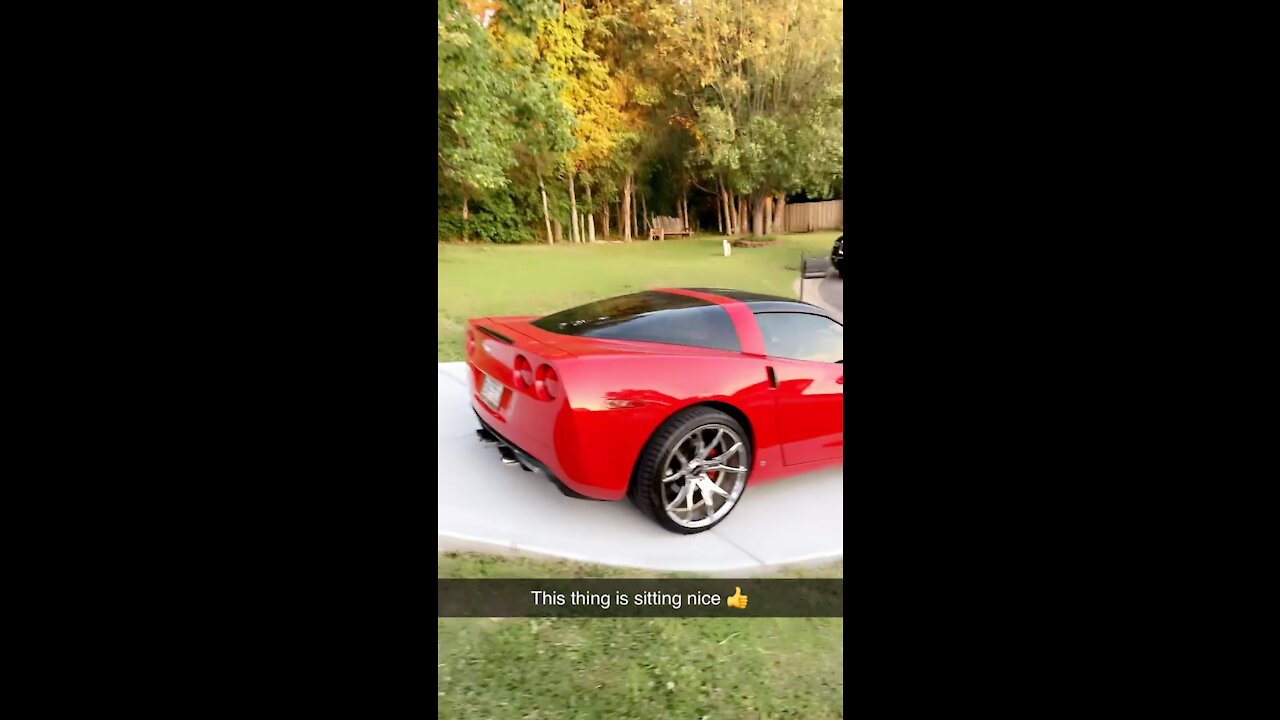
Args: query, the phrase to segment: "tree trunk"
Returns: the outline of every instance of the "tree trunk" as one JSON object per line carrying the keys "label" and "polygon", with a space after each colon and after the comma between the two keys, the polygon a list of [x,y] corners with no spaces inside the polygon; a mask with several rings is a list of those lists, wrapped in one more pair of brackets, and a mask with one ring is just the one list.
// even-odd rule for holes
{"label": "tree trunk", "polygon": [[771,194],[764,197],[764,229],[765,235],[772,235],[773,231],[772,226],[773,216],[772,207],[773,201],[773,197]]}
{"label": "tree trunk", "polygon": [[590,184],[586,185],[587,201],[587,212],[588,234],[588,241],[592,243],[596,242],[595,237],[594,207],[592,199],[592,193]]}
{"label": "tree trunk", "polygon": [[740,234],[744,236],[750,232],[749,224],[747,199],[743,196],[738,196],[738,213],[737,226]]}
{"label": "tree trunk", "polygon": [[731,205],[730,192],[724,188],[723,180],[720,187],[721,190],[721,196],[720,200],[724,214],[725,230],[726,235],[732,236],[734,233],[733,214],[731,211]]}
{"label": "tree trunk", "polygon": [[469,200],[465,193],[463,196],[462,213],[463,228],[462,230],[462,240],[465,244],[468,242],[467,231],[467,227],[469,215]]}
{"label": "tree trunk", "polygon": [[633,175],[629,172],[624,180],[623,195],[621,209],[622,231],[624,241],[630,243],[632,240],[632,187]]}
{"label": "tree trunk", "polygon": [[634,179],[629,175],[630,182],[632,189],[631,210],[632,216],[631,218],[633,230],[633,237],[639,237],[641,227],[639,220],[639,204],[636,200],[637,189],[634,184]]}
{"label": "tree trunk", "polygon": [[571,212],[571,235],[573,243],[581,243],[582,237],[579,228],[579,217],[577,208],[576,199],[574,171],[570,168],[569,177],[569,189]]}
{"label": "tree trunk", "polygon": [[721,204],[719,196],[716,199],[715,205],[718,233],[724,234]]}
{"label": "tree trunk", "polygon": [[723,183],[721,183],[721,194],[720,201],[723,207],[726,236],[734,236],[734,228],[731,198],[731,193],[723,188]]}
{"label": "tree trunk", "polygon": [[765,235],[765,197],[763,193],[757,193],[751,202],[752,208],[752,234],[758,237]]}
{"label": "tree trunk", "polygon": [[539,185],[540,189],[548,243],[554,245],[546,192],[541,174],[539,172]]}
{"label": "tree trunk", "polygon": [[640,192],[641,209],[643,220],[643,229],[647,232],[651,224],[650,218],[647,212],[647,205],[646,198],[642,189]]}
{"label": "tree trunk", "polygon": [[786,232],[785,221],[786,193],[779,193],[776,195],[773,224],[774,231],[780,234]]}
{"label": "tree trunk", "polygon": [[554,235],[555,241],[560,242],[562,241],[562,225],[558,217],[553,219]]}
{"label": "tree trunk", "polygon": [[609,240],[610,228],[610,217],[611,203],[606,201],[602,205],[603,236],[605,240]]}

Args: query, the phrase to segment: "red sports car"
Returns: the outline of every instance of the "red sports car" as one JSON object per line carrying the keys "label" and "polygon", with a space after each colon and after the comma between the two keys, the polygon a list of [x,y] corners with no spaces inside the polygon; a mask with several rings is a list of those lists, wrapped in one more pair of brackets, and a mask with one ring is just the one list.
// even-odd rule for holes
{"label": "red sports car", "polygon": [[749,480],[756,483],[843,462],[843,325],[824,309],[792,300],[740,291],[709,289],[663,289],[610,298],[543,317],[521,316],[470,319],[466,337],[466,356],[472,380],[472,404],[481,424],[480,440],[498,446],[505,463],[544,473],[568,496],[614,501],[626,496],[669,531],[687,534],[708,530],[723,520],[740,500]]}

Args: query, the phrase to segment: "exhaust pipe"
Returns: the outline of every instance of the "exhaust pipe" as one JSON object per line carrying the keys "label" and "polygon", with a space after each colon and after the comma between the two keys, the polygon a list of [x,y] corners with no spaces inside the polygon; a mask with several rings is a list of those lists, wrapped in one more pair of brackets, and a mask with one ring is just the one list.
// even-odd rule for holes
{"label": "exhaust pipe", "polygon": [[513,451],[505,445],[499,445],[498,448],[501,456],[501,460],[504,465],[515,465],[520,464]]}
{"label": "exhaust pipe", "polygon": [[518,465],[526,472],[536,472],[531,468],[519,459],[519,458],[508,446],[500,444],[499,447],[502,463],[507,466],[514,465]]}
{"label": "exhaust pipe", "polygon": [[537,472],[519,460],[514,451],[500,440],[491,432],[486,428],[480,428],[475,431],[478,439],[484,447],[498,447],[500,454],[502,463],[509,466],[518,464],[525,472]]}

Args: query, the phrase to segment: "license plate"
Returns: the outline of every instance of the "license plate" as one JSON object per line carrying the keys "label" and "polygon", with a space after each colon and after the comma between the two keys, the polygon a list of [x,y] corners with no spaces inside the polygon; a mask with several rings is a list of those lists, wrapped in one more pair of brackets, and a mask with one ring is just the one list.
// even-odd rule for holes
{"label": "license plate", "polygon": [[493,378],[485,375],[480,394],[483,401],[490,407],[495,410],[498,408],[504,387]]}

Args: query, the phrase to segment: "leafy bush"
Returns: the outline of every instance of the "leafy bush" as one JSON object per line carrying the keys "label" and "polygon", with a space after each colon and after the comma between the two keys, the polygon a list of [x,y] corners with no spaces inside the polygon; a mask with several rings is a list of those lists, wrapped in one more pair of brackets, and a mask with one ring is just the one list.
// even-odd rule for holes
{"label": "leafy bush", "polygon": [[[469,216],[465,223],[466,239],[471,242],[483,242],[499,244],[531,243],[535,238],[526,213],[519,210],[508,192],[494,192],[481,199],[472,200],[469,204]],[[438,239],[444,241],[458,241],[463,238],[464,222],[458,209],[450,208],[439,215],[437,223]]]}

